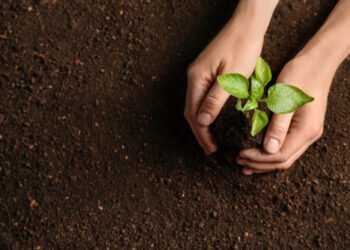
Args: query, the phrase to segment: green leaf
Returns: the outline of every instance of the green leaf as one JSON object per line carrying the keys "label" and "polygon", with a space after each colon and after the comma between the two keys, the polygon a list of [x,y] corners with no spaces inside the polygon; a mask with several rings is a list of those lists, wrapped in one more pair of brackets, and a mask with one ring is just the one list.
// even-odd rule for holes
{"label": "green leaf", "polygon": [[236,110],[241,111],[242,111],[242,103],[241,99],[238,99],[235,108],[236,106]]}
{"label": "green leaf", "polygon": [[254,112],[253,118],[252,121],[251,135],[254,136],[263,130],[264,127],[268,124],[269,120],[268,116],[267,115],[264,111],[261,111],[257,109]]}
{"label": "green leaf", "polygon": [[251,97],[254,99],[259,99],[263,96],[264,92],[264,86],[261,82],[257,80],[255,76],[252,76],[251,79]]}
{"label": "green leaf", "polygon": [[242,110],[244,112],[246,112],[257,108],[258,106],[258,102],[254,99],[249,99],[244,106]]}
{"label": "green leaf", "polygon": [[232,74],[226,74],[220,75],[216,78],[220,86],[227,92],[231,95],[237,98],[247,98],[249,95],[248,89],[249,85],[248,79],[244,76],[240,74],[236,73]]}
{"label": "green leaf", "polygon": [[271,81],[272,77],[272,73],[270,67],[262,57],[259,57],[256,65],[255,72],[255,76],[259,82],[263,84],[264,87]]}
{"label": "green leaf", "polygon": [[273,113],[282,114],[293,112],[307,103],[311,102],[315,99],[307,95],[303,91],[296,87],[291,85],[285,84],[277,84],[269,88],[268,92],[268,96],[266,102],[268,107]]}

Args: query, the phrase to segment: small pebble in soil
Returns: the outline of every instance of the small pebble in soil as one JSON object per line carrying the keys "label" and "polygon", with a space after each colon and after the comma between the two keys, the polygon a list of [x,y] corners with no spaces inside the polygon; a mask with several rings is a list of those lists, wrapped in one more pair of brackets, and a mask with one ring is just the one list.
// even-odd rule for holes
{"label": "small pebble in soil", "polygon": [[2,124],[3,123],[5,119],[5,115],[1,114],[0,115],[0,124]]}
{"label": "small pebble in soil", "polygon": [[196,186],[199,187],[203,186],[202,185],[200,182],[196,182]]}
{"label": "small pebble in soil", "polygon": [[324,224],[329,224],[334,222],[334,218],[330,217],[326,217],[324,221],[326,223]]}
{"label": "small pebble in soil", "polygon": [[37,201],[34,199],[32,199],[30,203],[30,208],[33,208],[39,205]]}
{"label": "small pebble in soil", "polygon": [[317,186],[312,186],[311,189],[311,191],[315,194],[319,193],[320,190],[319,189]]}
{"label": "small pebble in soil", "polygon": [[25,88],[27,91],[32,92],[33,92],[34,88],[33,85],[26,85]]}
{"label": "small pebble in soil", "polygon": [[29,122],[25,122],[24,121],[23,126],[28,127],[30,127],[30,123]]}
{"label": "small pebble in soil", "polygon": [[206,224],[202,221],[198,224],[198,228],[203,229],[204,229],[205,225]]}

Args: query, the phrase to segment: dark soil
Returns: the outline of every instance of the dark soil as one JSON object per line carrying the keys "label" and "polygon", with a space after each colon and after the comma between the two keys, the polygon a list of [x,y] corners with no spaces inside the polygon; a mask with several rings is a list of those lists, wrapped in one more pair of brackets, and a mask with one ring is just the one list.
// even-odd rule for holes
{"label": "dark soil", "polygon": [[[222,111],[220,116],[217,118],[212,127],[212,132],[220,148],[218,151],[217,155],[223,159],[227,161],[228,164],[234,164],[235,159],[239,151],[243,149],[247,149],[255,147],[259,148],[263,148],[263,143],[264,135],[266,131],[266,127],[260,132],[255,136],[251,136],[252,116],[253,118],[254,111],[248,111],[248,117],[244,114],[242,112],[238,112],[235,108],[236,98],[231,98],[235,100],[229,100],[226,104]],[[268,108],[264,105],[259,104],[259,109],[265,112],[271,117],[271,112],[267,109]]]}
{"label": "dark soil", "polygon": [[[350,97],[350,60],[345,61],[337,73],[330,98],[324,136],[288,171],[248,177],[241,175],[238,166],[216,157],[207,158],[199,148],[182,116],[186,83],[186,67],[218,31],[234,9],[234,1],[220,0],[168,0],[72,1],[50,0],[1,0],[0,5],[0,249],[7,249],[237,249],[294,248],[350,249],[349,181],[350,167],[349,143],[350,108],[347,103]],[[275,73],[283,66],[323,22],[336,1],[304,0],[283,0],[276,11],[266,38],[263,56],[270,62]],[[234,123],[226,112],[221,116],[230,124]]]}

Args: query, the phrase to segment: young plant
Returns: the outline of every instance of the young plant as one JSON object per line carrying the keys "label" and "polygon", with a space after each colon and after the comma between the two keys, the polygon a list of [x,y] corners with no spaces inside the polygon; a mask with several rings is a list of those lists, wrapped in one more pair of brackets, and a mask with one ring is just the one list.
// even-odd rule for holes
{"label": "young plant", "polygon": [[274,113],[279,114],[284,114],[293,112],[307,103],[311,102],[315,99],[309,96],[297,87],[283,83],[275,84],[268,88],[267,93],[267,97],[263,99],[267,84],[271,81],[272,75],[270,67],[263,58],[259,57],[255,69],[255,74],[251,76],[250,81],[243,75],[236,73],[225,74],[217,76],[217,81],[222,88],[231,95],[237,98],[236,110],[243,112],[248,119],[250,111],[254,112],[253,114],[251,128],[251,135],[254,136],[260,132],[268,124],[269,120],[267,113],[259,109],[260,104],[266,104],[267,108]]}

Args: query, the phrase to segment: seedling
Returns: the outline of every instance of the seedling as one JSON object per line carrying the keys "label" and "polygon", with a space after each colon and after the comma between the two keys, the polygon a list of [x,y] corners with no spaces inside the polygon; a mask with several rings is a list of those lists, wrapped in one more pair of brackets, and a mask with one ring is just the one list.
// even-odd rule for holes
{"label": "seedling", "polygon": [[234,73],[219,75],[217,78],[219,85],[227,92],[231,95],[237,98],[236,109],[244,113],[247,118],[249,118],[249,113],[253,112],[251,128],[251,135],[254,136],[261,132],[266,125],[268,124],[269,120],[267,113],[259,109],[259,106],[265,104],[270,111],[277,114],[284,114],[296,111],[298,109],[304,105],[314,100],[314,98],[307,95],[303,91],[296,87],[288,84],[282,83],[275,84],[268,88],[267,93],[267,97],[263,99],[266,87],[272,78],[272,75],[270,67],[261,56],[259,57],[256,66],[254,75],[251,76],[250,81],[244,76],[238,73]]}

